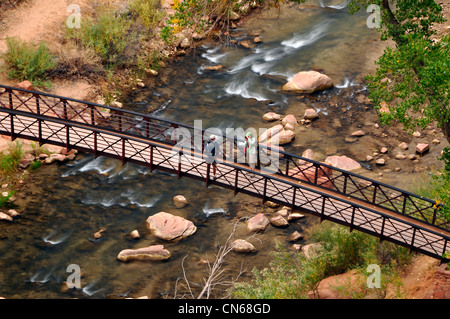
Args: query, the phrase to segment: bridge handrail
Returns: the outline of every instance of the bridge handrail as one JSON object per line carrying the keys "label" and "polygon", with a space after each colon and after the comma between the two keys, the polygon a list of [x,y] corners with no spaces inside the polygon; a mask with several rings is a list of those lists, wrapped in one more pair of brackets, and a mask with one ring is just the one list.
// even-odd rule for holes
{"label": "bridge handrail", "polygon": [[[157,140],[134,136],[128,133],[51,116],[32,113],[15,109],[1,108],[0,132],[10,134],[13,139],[19,137],[76,149],[99,156],[105,156],[129,161],[152,169],[159,169],[177,174],[179,179],[184,176],[206,181],[206,187],[211,183],[230,189],[234,189],[235,193],[240,191],[267,200],[271,200],[295,208],[304,209],[314,215],[346,226],[378,237],[382,240],[387,240],[428,255],[446,262],[444,253],[448,251],[449,235],[448,230],[443,231],[437,227],[392,213],[387,210],[378,209],[367,203],[353,200],[334,192],[325,192],[320,188],[298,183],[294,180],[278,175],[264,174],[252,171],[244,165],[225,161],[217,167],[220,175],[217,179],[211,179],[209,173],[211,167],[202,160],[189,160],[189,156],[200,158],[203,152],[192,149],[175,148],[171,145]],[[256,180],[250,181],[249,175],[256,174]],[[186,159],[187,168],[182,162],[182,157]],[[256,182],[260,183],[258,187],[251,186]],[[194,173],[198,166],[201,170]],[[226,175],[234,177],[229,179]],[[189,155],[183,157],[183,153]]]}
{"label": "bridge handrail", "polygon": [[[344,194],[358,199],[362,199],[384,208],[406,215],[420,214],[425,221],[431,224],[441,226],[450,223],[438,213],[442,205],[433,200],[414,194],[410,192],[333,166],[281,150],[262,144],[258,144],[258,148],[264,148],[266,153],[274,150],[280,154],[281,161],[285,163],[286,169],[277,173],[304,182],[309,183],[334,190],[340,194]],[[163,134],[167,129],[181,127],[193,132],[196,128],[192,126],[151,115],[80,100],[46,93],[26,90],[8,86],[0,85],[5,91],[11,93],[15,91],[33,95],[37,98],[47,97],[62,101],[76,103],[87,106],[92,110],[99,108],[107,109],[119,118],[118,122],[121,129],[123,119],[129,120],[137,117],[145,119],[149,125],[148,119],[164,124],[162,125],[151,123],[159,131],[152,138]],[[401,196],[403,200],[403,206],[397,207],[398,202],[392,202]],[[245,141],[234,136],[234,146]],[[314,169],[313,178],[305,175],[310,168]],[[338,176],[328,175],[326,171],[337,172]],[[362,188],[356,184],[362,180],[366,186]],[[227,136],[222,135],[224,143],[230,140]],[[385,190],[392,192],[398,192],[399,194],[392,193],[386,196]],[[323,177],[322,183],[316,182],[319,176]],[[130,121],[131,128],[135,128],[138,123],[134,124]],[[174,144],[173,140],[166,138],[166,142]],[[424,216],[432,214],[425,211],[433,210],[432,217]],[[202,141],[206,130],[202,129]],[[140,136],[129,130],[129,134]],[[301,161],[306,164],[302,166],[297,163]],[[117,124],[112,121],[108,121],[112,125]],[[370,189],[370,194],[364,193]],[[294,169],[288,167],[293,164]],[[377,195],[379,202],[375,201]],[[411,213],[407,211],[412,207]],[[94,128],[95,123],[91,123]],[[377,194],[377,189],[381,190]],[[257,152],[259,158],[260,152]]]}
{"label": "bridge handrail", "polygon": [[[299,188],[307,191],[311,191],[323,197],[335,200],[375,214],[387,218],[400,222],[414,228],[425,230],[428,232],[443,238],[448,241],[450,240],[450,236],[438,232],[432,229],[427,228],[404,219],[378,211],[370,207],[365,207],[359,204],[316,189],[312,190],[306,186],[289,180],[279,178],[277,175],[270,175],[255,171],[245,167],[236,165],[235,163],[224,160],[219,160],[220,163],[234,169],[257,175],[262,178],[269,179],[295,188]],[[89,127],[92,132],[103,133],[107,131],[109,135],[122,139],[130,140],[155,146],[173,151],[173,147],[163,143],[158,143],[158,141],[149,139],[143,140],[138,137],[111,130],[107,128]],[[33,114],[31,117],[38,119],[52,122],[67,126],[84,129],[87,125],[63,119],[43,115]],[[7,109],[6,112],[18,115],[28,115],[27,112]],[[196,154],[188,154],[201,157],[201,152]],[[180,152],[184,152],[181,148]]]}

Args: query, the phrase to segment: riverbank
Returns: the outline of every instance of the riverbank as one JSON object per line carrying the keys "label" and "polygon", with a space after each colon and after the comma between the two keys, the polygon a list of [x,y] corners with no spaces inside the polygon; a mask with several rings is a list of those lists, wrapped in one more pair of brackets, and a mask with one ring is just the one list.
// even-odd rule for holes
{"label": "riverbank", "polygon": [[[227,32],[222,30],[223,24],[230,22],[232,28],[236,27],[244,17],[254,11],[259,9],[259,5],[249,6],[238,13],[234,12],[231,20],[216,20],[214,16],[209,18],[215,28],[207,30],[206,34],[199,34],[189,27],[185,27],[182,31],[174,30],[170,32],[169,41],[161,36],[161,30],[168,25],[168,19],[175,13],[173,0],[162,0],[160,6],[152,19],[153,30],[141,29],[136,30],[143,33],[133,51],[141,51],[137,57],[138,67],[134,66],[132,71],[128,68],[109,66],[98,74],[95,69],[101,69],[100,62],[90,53],[79,48],[75,48],[67,30],[66,24],[74,13],[80,13],[80,21],[88,20],[99,15],[102,10],[111,10],[122,13],[130,9],[130,1],[120,0],[113,0],[105,2],[100,2],[92,0],[83,0],[77,1],[76,6],[68,6],[66,0],[58,0],[50,2],[43,0],[22,1],[18,6],[6,5],[8,10],[1,15],[4,20],[0,26],[0,54],[7,52],[6,38],[16,38],[27,43],[37,44],[43,42],[48,46],[51,52],[69,68],[72,75],[69,79],[62,71],[51,75],[51,87],[38,88],[48,93],[94,102],[101,102],[115,106],[120,105],[129,93],[137,89],[160,82],[158,75],[163,72],[168,62],[195,51],[195,47],[205,41],[222,41],[227,38]],[[8,78],[6,72],[0,72],[0,82],[6,85],[15,86],[19,81]],[[3,62],[0,58],[0,68]]]}

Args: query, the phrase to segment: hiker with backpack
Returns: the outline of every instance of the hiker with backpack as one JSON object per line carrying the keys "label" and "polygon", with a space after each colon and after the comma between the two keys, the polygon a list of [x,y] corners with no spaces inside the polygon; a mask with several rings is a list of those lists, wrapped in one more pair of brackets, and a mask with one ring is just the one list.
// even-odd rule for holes
{"label": "hiker with backpack", "polygon": [[246,158],[251,170],[254,172],[257,159],[256,155],[257,151],[256,146],[256,140],[252,133],[251,132],[247,132],[245,138],[245,146],[244,151]]}

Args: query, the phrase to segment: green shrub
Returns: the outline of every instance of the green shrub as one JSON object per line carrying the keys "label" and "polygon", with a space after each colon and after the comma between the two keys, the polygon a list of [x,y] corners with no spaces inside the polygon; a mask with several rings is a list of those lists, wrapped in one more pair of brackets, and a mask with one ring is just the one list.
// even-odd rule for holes
{"label": "green shrub", "polygon": [[10,198],[15,194],[15,191],[10,191],[7,196],[4,196],[0,195],[0,208],[12,208],[16,206],[14,204],[11,200],[10,202]]}
{"label": "green shrub", "polygon": [[161,10],[161,0],[135,0],[130,3],[130,11],[138,16],[140,20],[147,30],[152,34],[154,29],[165,16],[165,12]]}
{"label": "green shrub", "polygon": [[32,161],[30,165],[31,169],[34,170],[38,169],[42,164],[42,162],[38,160],[39,161]]}
{"label": "green shrub", "polygon": [[32,45],[15,38],[7,38],[7,51],[3,56],[6,68],[8,72],[8,77],[22,81],[27,80],[38,86],[48,86],[51,84],[47,80],[49,73],[56,65],[55,58],[50,52],[45,42],[41,42],[38,46]]}
{"label": "green shrub", "polygon": [[[322,279],[354,269],[363,275],[369,264],[376,264],[380,266],[382,274],[381,283],[382,287],[375,294],[383,296],[389,283],[399,286],[398,280],[398,269],[411,261],[411,255],[406,248],[387,242],[380,243],[377,238],[357,231],[350,232],[346,227],[325,222],[310,229],[310,239],[314,242],[320,242],[322,248],[317,255],[308,259],[302,253],[294,254],[288,252],[279,245],[278,250],[268,268],[261,270],[254,269],[252,272],[253,276],[251,281],[238,283],[231,290],[232,296],[236,298],[256,298],[260,299],[267,298],[285,299],[294,298],[306,298],[309,291],[314,290]],[[361,293],[353,296],[355,298],[362,298],[369,291],[364,282],[360,282]]]}
{"label": "green shrub", "polygon": [[443,151],[442,155],[439,159],[443,161],[444,167],[443,169],[433,174],[431,182],[427,182],[416,189],[415,192],[419,195],[428,198],[434,199],[437,203],[436,208],[438,208],[438,214],[437,218],[440,220],[445,220],[450,223],[450,148],[446,147]]}
{"label": "green shrub", "polygon": [[434,197],[438,202],[444,204],[440,208],[440,215],[444,217],[450,223],[450,148],[446,147],[443,151],[443,156],[439,159],[444,162],[444,168],[439,175],[434,176],[434,183],[432,184],[434,191]]}
{"label": "green shrub", "polygon": [[23,144],[18,141],[14,144],[10,144],[8,148],[8,152],[0,154],[0,171],[3,177],[4,176],[9,175],[13,173],[19,166],[23,154],[22,149],[22,145]]}

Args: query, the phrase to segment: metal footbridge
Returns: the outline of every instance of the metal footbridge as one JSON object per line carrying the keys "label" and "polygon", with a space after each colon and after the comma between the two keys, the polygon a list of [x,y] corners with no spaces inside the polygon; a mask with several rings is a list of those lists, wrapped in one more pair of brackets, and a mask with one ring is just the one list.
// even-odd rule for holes
{"label": "metal footbridge", "polygon": [[[52,144],[100,156],[104,156],[120,160],[175,174],[180,178],[187,177],[204,182],[206,186],[215,185],[253,196],[266,201],[272,201],[348,227],[409,248],[414,251],[445,261],[444,254],[450,252],[450,223],[443,215],[440,204],[409,192],[335,167],[260,144],[258,146],[256,171],[251,171],[249,166],[242,161],[243,155],[241,141],[236,137],[232,139],[222,136],[218,138],[225,153],[232,154],[217,162],[215,177],[211,165],[203,160],[204,130],[153,116],[69,98],[0,85],[0,134],[7,135],[13,139],[20,138],[36,141],[40,144]],[[270,166],[274,153],[278,162],[276,170],[268,172],[265,167]],[[179,134],[192,136],[192,140],[180,141]]]}

